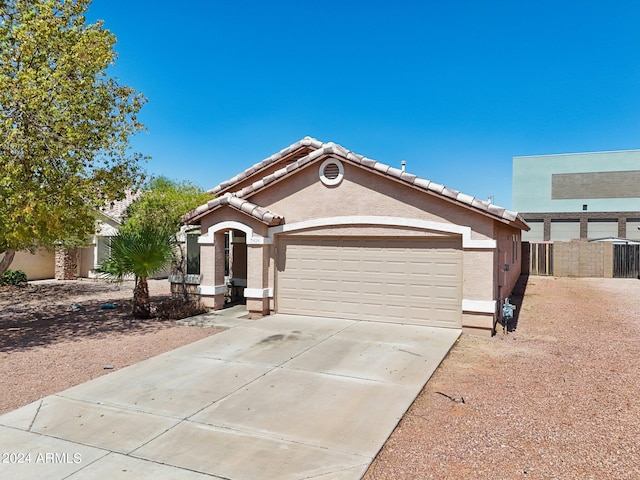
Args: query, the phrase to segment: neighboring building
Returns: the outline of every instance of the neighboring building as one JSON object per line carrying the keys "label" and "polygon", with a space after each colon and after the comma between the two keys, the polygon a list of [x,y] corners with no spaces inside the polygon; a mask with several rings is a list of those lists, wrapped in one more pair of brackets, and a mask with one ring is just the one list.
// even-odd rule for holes
{"label": "neighboring building", "polygon": [[595,239],[613,237],[640,240],[640,150],[513,157],[512,208],[522,215],[531,228],[529,232],[523,233],[523,241],[568,241],[576,239]]}
{"label": "neighboring building", "polygon": [[101,209],[97,216],[94,235],[89,239],[86,247],[67,251],[58,248],[57,253],[40,250],[33,254],[26,252],[17,252],[10,268],[16,270],[23,270],[29,280],[55,279],[72,279],[76,277],[92,278],[97,276],[96,270],[104,259],[109,256],[111,237],[116,235],[124,220],[126,209],[139,197],[140,193],[127,192],[123,200],[115,201]]}
{"label": "neighboring building", "polygon": [[214,308],[222,308],[228,291],[225,276],[232,278],[235,286],[241,285],[249,312],[258,316],[272,312],[447,327],[483,334],[491,334],[494,330],[502,300],[510,294],[520,274],[521,255],[520,246],[521,231],[529,228],[518,214],[351,152],[338,145],[306,137],[210,190],[218,197],[185,215],[186,224],[200,225],[200,294],[203,301]]}
{"label": "neighboring building", "polygon": [[103,260],[109,257],[111,238],[116,236],[125,219],[126,210],[130,205],[140,197],[141,192],[137,192],[127,191],[123,200],[114,201],[105,207],[101,208],[96,220],[95,234],[93,235],[89,244],[84,248],[78,249],[77,260],[76,276],[92,278],[97,276],[96,270],[101,264]]}
{"label": "neighboring building", "polygon": [[13,270],[23,270],[27,276],[28,280],[38,280],[54,278],[55,264],[55,256],[53,252],[45,250],[39,250],[31,254],[29,251],[17,251],[13,260],[9,268]]}

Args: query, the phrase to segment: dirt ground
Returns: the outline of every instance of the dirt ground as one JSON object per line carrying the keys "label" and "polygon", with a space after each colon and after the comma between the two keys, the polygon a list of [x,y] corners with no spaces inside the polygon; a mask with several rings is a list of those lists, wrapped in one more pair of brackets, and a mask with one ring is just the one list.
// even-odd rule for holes
{"label": "dirt ground", "polygon": [[[78,280],[65,282],[54,281],[34,282],[25,287],[0,287],[0,414],[75,385],[216,333],[215,329],[179,326],[174,321],[157,319],[135,320],[130,315],[130,300],[134,289],[131,281],[120,285],[103,281]],[[154,303],[169,296],[169,283],[165,280],[150,280],[150,292]],[[102,304],[113,303],[114,309],[101,309]]]}
{"label": "dirt ground", "polygon": [[[492,339],[463,335],[410,408],[365,475],[365,480],[428,479],[640,479],[640,280],[630,279],[588,279],[531,277],[514,298],[517,307],[515,328],[506,335],[500,330]],[[83,281],[31,285],[23,289],[0,289],[0,414],[108,372],[104,366],[122,367],[215,333],[212,329],[176,326],[175,322],[157,320],[133,321],[128,314],[132,286]],[[168,293],[167,282],[152,282],[151,293],[158,299]],[[115,302],[114,310],[100,310],[101,303]]]}
{"label": "dirt ground", "polygon": [[518,306],[516,330],[505,335],[500,330],[494,338],[476,338],[463,335],[410,408],[365,475],[365,480],[412,479],[639,479],[640,473],[640,281],[635,279],[611,279],[530,277],[523,297],[514,297]]}

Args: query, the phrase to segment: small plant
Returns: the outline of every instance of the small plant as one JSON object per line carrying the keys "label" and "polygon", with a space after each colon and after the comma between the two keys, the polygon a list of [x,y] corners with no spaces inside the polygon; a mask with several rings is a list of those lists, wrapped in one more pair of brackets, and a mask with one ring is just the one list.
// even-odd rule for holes
{"label": "small plant", "polygon": [[173,257],[173,249],[171,237],[151,227],[144,226],[138,229],[131,228],[121,229],[116,236],[112,237],[110,256],[102,262],[99,272],[106,277],[116,281],[121,281],[131,275],[135,276],[135,285],[133,293],[133,308],[132,313],[135,318],[151,318],[151,308],[148,284],[148,280],[150,276],[161,271],[169,265]]}
{"label": "small plant", "polygon": [[0,277],[0,286],[15,285],[22,285],[26,284],[28,280],[25,272],[21,270],[15,270],[7,269]]}
{"label": "small plant", "polygon": [[163,301],[157,305],[156,315],[160,318],[165,319],[170,319],[175,320],[182,319],[208,312],[208,310],[200,301],[191,299],[186,300],[181,297],[172,297]]}

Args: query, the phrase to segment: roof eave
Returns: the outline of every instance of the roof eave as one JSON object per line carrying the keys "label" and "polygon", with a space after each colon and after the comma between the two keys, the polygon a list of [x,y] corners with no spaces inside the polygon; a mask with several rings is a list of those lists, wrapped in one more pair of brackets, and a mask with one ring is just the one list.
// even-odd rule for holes
{"label": "roof eave", "polygon": [[[223,197],[219,197],[224,200],[216,202],[212,205],[206,204],[183,216],[182,220],[185,225],[193,225],[199,223],[202,218],[218,209],[226,206],[247,216],[263,223],[268,226],[276,226],[284,223],[284,217],[276,214],[264,208],[232,195],[228,194]],[[207,207],[206,209],[201,207]]]}
{"label": "roof eave", "polygon": [[222,182],[206,192],[216,195],[222,195],[229,192],[234,186],[260,173],[270,166],[301,150],[310,148],[314,150],[322,148],[325,144],[314,138],[307,136],[274,154],[268,157],[248,168],[231,178]]}
{"label": "roof eave", "polygon": [[[285,179],[315,162],[320,161],[330,156],[336,156],[347,162],[357,165],[380,176],[414,188],[435,198],[440,199],[511,226],[526,231],[531,230],[522,217],[517,213],[457,191],[407,172],[376,161],[350,151],[341,146],[331,142],[323,144],[309,137],[305,137],[304,141],[314,141],[318,143],[314,151],[277,171],[232,194],[227,191],[222,198],[229,196],[238,199],[245,199],[262,190]],[[198,207],[185,223],[192,224],[216,208],[216,199],[208,204]],[[297,150],[301,147],[298,142],[271,157],[267,161],[289,150],[289,154],[296,150],[291,147],[297,146]],[[255,170],[251,175],[243,177],[240,181],[245,180],[260,170]]]}

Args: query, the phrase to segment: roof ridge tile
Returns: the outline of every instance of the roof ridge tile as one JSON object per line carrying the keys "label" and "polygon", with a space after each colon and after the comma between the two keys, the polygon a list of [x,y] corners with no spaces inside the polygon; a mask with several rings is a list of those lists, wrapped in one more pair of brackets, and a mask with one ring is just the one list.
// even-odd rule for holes
{"label": "roof ridge tile", "polygon": [[445,186],[432,181],[429,182],[428,190],[431,191],[441,194],[445,188]]}
{"label": "roof ridge tile", "polygon": [[380,162],[375,162],[373,169],[382,173],[386,174],[390,167],[389,165],[384,164]]}
{"label": "roof ridge tile", "polygon": [[[230,196],[239,200],[298,169],[322,156],[331,155],[338,155],[349,161],[421,189],[475,209],[483,213],[498,217],[507,221],[518,221],[526,226],[526,222],[518,213],[482,200],[421,177],[353,152],[334,142],[323,143],[312,137],[307,136],[302,139],[261,161],[230,179],[223,182],[209,191],[209,193],[217,193],[248,177],[265,166],[273,163],[302,147],[314,147],[312,151],[235,193],[226,192],[223,198],[227,198],[226,202],[233,206],[238,202],[229,200]],[[269,219],[267,223],[284,218],[242,199],[241,211],[250,210],[249,214],[262,220]],[[193,210],[188,218],[192,219],[223,203],[221,199],[218,203],[214,200]]]}
{"label": "roof ridge tile", "polygon": [[300,140],[256,163],[247,169],[231,178],[224,181],[207,191],[207,193],[215,194],[237,183],[263,168],[281,159],[287,155],[302,147],[313,147],[315,150],[323,148],[325,144],[309,135]]}

